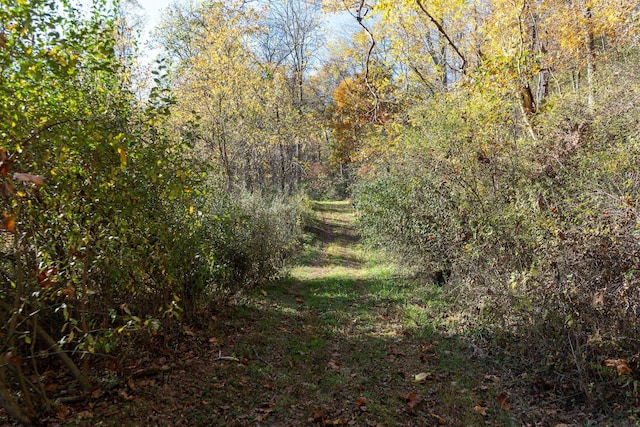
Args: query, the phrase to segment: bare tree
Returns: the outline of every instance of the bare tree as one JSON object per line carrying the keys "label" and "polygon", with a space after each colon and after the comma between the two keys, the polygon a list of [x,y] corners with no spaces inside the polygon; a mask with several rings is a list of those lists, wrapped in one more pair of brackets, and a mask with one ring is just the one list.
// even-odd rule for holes
{"label": "bare tree", "polygon": [[264,22],[265,31],[259,42],[261,53],[265,60],[276,66],[283,64],[289,65],[293,92],[299,108],[305,103],[304,87],[306,78],[314,57],[322,47],[323,41],[320,23],[321,10],[315,2],[302,0],[273,0],[269,2],[268,9]]}

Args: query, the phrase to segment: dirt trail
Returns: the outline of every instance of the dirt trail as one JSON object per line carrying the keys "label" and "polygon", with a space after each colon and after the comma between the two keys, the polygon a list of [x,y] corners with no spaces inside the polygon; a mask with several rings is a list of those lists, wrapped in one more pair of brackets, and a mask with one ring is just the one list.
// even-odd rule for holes
{"label": "dirt trail", "polygon": [[318,256],[308,262],[303,261],[301,267],[307,264],[312,267],[317,267],[319,276],[332,274],[333,268],[340,266],[353,268],[355,275],[364,265],[364,260],[356,254],[354,249],[360,244],[360,237],[356,231],[354,222],[355,218],[353,207],[347,202],[331,203],[315,203],[314,209],[318,219],[316,226],[316,243]]}
{"label": "dirt trail", "polygon": [[293,268],[289,278],[263,289],[215,317],[201,319],[201,324],[185,330],[183,339],[176,343],[174,350],[139,362],[150,366],[171,367],[157,375],[132,379],[126,391],[113,398],[113,420],[129,420],[132,425],[287,426],[312,425],[397,426],[490,425],[485,414],[492,413],[497,425],[506,425],[500,418],[500,409],[495,407],[490,377],[474,374],[485,369],[463,355],[461,343],[437,330],[430,307],[438,302],[436,290],[402,278],[396,267],[381,255],[366,249],[361,243],[353,225],[354,215],[349,202],[316,203],[318,221],[315,226],[317,236],[300,255],[300,265]]}

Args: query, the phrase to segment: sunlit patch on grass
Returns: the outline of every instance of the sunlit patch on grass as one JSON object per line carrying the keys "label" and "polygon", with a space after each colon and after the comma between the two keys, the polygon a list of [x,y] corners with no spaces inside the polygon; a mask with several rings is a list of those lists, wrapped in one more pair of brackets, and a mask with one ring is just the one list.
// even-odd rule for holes
{"label": "sunlit patch on grass", "polygon": [[[307,420],[335,422],[343,422],[347,413],[353,422],[365,421],[385,425],[433,425],[436,413],[450,421],[481,421],[482,417],[472,410],[479,398],[469,396],[468,390],[477,389],[478,381],[460,344],[446,343],[452,326],[447,324],[445,296],[442,289],[411,278],[385,254],[368,247],[358,240],[346,203],[318,203],[317,236],[307,240],[287,278],[257,291],[248,305],[256,311],[250,328],[245,326],[246,348],[236,343],[236,354],[253,361],[249,368],[253,376],[270,387],[266,393],[270,402],[275,401],[270,417],[283,419],[293,412],[304,410]],[[408,407],[407,400],[410,392],[425,402],[422,406]],[[426,371],[434,378],[424,383],[414,383],[414,375]],[[272,394],[275,390],[287,390],[286,394]]]}

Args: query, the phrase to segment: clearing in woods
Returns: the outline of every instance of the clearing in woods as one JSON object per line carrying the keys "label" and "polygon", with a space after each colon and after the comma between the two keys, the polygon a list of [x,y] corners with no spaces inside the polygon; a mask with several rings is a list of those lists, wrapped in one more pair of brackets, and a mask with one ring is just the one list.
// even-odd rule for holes
{"label": "clearing in woods", "polygon": [[110,414],[104,422],[119,420],[149,425],[277,426],[322,425],[389,426],[431,426],[510,425],[509,406],[499,394],[499,384],[486,359],[476,358],[460,339],[445,332],[446,319],[437,315],[442,304],[439,288],[410,279],[384,256],[363,246],[354,228],[354,215],[350,202],[315,202],[316,220],[307,242],[288,278],[261,289],[212,318],[201,319],[201,324],[186,329],[171,352],[160,353],[139,361],[137,368],[156,366],[161,368],[149,376],[131,376],[111,408],[104,407],[99,412]]}

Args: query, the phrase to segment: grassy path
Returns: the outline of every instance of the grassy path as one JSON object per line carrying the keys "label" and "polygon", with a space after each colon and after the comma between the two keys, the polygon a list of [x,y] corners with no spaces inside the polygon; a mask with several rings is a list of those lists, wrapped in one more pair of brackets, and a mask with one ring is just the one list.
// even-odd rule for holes
{"label": "grassy path", "polygon": [[381,255],[366,249],[360,242],[353,225],[353,213],[348,202],[325,202],[314,205],[318,218],[315,238],[309,242],[288,279],[256,291],[255,295],[216,318],[203,320],[203,332],[188,334],[192,344],[177,351],[184,359],[178,369],[146,383],[139,379],[136,387],[147,391],[131,401],[125,409],[133,419],[156,425],[276,426],[325,425],[384,426],[438,426],[508,425],[496,400],[492,378],[486,367],[471,357],[457,339],[439,331],[444,321],[436,316],[439,290],[408,279]]}

